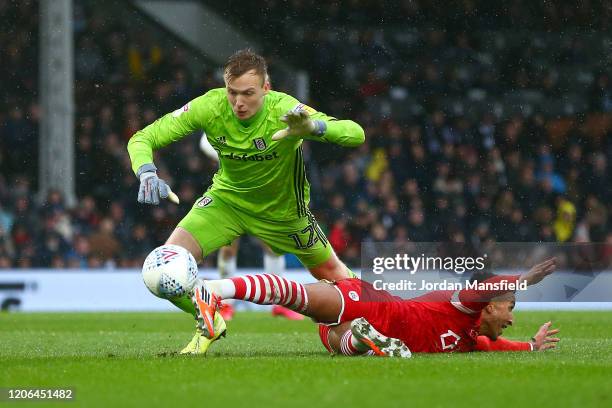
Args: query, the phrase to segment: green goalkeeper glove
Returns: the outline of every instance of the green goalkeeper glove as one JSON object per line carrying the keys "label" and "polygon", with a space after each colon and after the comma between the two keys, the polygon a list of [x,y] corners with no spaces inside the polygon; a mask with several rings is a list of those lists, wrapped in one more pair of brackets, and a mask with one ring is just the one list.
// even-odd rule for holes
{"label": "green goalkeeper glove", "polygon": [[312,135],[317,136],[321,136],[327,131],[327,124],[321,120],[311,120],[309,113],[303,110],[296,111],[288,111],[280,120],[287,124],[288,127],[277,132],[272,136],[272,140],[275,141],[283,139],[289,136],[302,137]]}

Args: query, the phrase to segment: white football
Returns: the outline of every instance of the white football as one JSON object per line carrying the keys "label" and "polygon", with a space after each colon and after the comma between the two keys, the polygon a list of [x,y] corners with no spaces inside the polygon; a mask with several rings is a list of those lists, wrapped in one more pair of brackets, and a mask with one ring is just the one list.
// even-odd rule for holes
{"label": "white football", "polygon": [[142,270],[142,274],[144,282],[148,289],[156,296],[161,298],[168,299],[180,297],[189,292],[193,287],[197,278],[198,270],[197,264],[191,253],[181,246],[173,245],[163,245],[154,249],[147,257],[144,262]]}

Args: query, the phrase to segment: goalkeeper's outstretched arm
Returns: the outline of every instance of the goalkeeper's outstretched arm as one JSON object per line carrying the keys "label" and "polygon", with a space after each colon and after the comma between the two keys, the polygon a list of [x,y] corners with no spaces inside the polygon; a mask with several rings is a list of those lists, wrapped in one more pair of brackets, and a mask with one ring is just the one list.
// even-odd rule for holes
{"label": "goalkeeper's outstretched arm", "polygon": [[348,120],[338,120],[317,111],[311,116],[307,110],[298,108],[288,112],[280,119],[287,124],[287,128],[281,130],[277,132],[272,136],[272,140],[280,140],[287,137],[296,137],[311,140],[332,143],[347,147],[353,147],[361,145],[365,140],[365,136],[363,128],[355,122]]}
{"label": "goalkeeper's outstretched arm", "polygon": [[365,134],[363,128],[355,122],[350,120],[322,120],[325,124],[326,128],[325,132],[317,138],[316,136],[312,137],[307,137],[307,139],[332,143],[347,147],[355,147],[364,143],[365,139]]}

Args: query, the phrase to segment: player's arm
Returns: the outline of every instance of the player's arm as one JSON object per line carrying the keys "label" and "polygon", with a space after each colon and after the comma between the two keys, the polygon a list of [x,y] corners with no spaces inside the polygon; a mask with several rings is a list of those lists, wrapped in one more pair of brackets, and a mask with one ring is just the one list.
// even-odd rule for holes
{"label": "player's arm", "polygon": [[311,118],[315,122],[316,128],[314,135],[308,136],[305,139],[328,143],[332,143],[347,147],[355,147],[364,143],[365,139],[365,134],[363,128],[358,124],[351,120],[339,120],[317,111]]}
{"label": "player's arm", "polygon": [[555,348],[560,339],[553,336],[560,331],[557,329],[549,330],[553,322],[547,322],[540,327],[537,333],[533,336],[529,342],[514,341],[499,337],[495,340],[491,340],[488,336],[478,336],[477,338],[476,351],[544,351],[550,349]]}
{"label": "player's arm", "polygon": [[209,105],[210,99],[207,94],[193,100],[179,109],[165,115],[143,129],[135,133],[130,139],[127,147],[131,162],[133,171],[141,181],[138,198],[139,203],[158,204],[160,198],[168,198],[169,190],[164,181],[159,179],[156,173],[157,169],[153,162],[153,152],[192,133],[196,130],[204,128],[211,111]]}
{"label": "player's arm", "polygon": [[501,351],[505,352],[512,351],[532,351],[534,350],[533,346],[531,342],[526,342],[514,341],[499,337],[495,340],[491,340],[489,337],[481,335],[477,337],[476,344],[476,350],[479,351],[491,352],[496,351]]}
{"label": "player's arm", "polygon": [[141,166],[153,163],[153,152],[173,142],[177,141],[199,129],[203,129],[210,111],[207,105],[210,103],[209,99],[206,94],[195,99],[173,112],[167,114],[158,119],[133,135],[128,142],[128,151],[131,161],[133,171],[137,174]]}
{"label": "player's arm", "polygon": [[365,140],[365,134],[363,128],[355,122],[350,120],[338,120],[323,113],[317,111],[305,105],[299,103],[285,114],[281,119],[288,127],[277,132],[272,136],[272,140],[280,140],[287,137],[297,137],[317,141],[336,144],[347,147],[353,147],[361,145]]}
{"label": "player's arm", "polygon": [[455,292],[451,300],[454,305],[467,313],[476,313],[482,309],[494,298],[510,292],[509,288],[513,284],[518,284],[524,280],[528,286],[536,284],[553,272],[556,268],[556,258],[551,258],[543,262],[534,266],[529,271],[519,275],[503,275],[495,276],[482,282],[485,284],[498,284],[499,289],[465,289]]}

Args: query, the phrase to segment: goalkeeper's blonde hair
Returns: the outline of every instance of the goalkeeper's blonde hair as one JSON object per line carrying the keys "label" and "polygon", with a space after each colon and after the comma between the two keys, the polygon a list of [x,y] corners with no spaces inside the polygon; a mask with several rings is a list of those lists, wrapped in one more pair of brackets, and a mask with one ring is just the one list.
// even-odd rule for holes
{"label": "goalkeeper's blonde hair", "polygon": [[250,48],[246,48],[238,51],[229,57],[224,66],[224,77],[227,82],[239,77],[250,70],[255,70],[256,74],[262,78],[262,86],[268,78],[267,64],[264,58],[260,55],[256,53]]}

